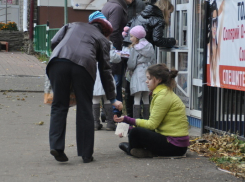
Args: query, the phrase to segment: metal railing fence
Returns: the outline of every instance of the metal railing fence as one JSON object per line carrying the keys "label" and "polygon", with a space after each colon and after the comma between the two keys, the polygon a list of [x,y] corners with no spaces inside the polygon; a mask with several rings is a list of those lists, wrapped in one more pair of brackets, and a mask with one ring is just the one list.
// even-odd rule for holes
{"label": "metal railing fence", "polygon": [[245,92],[243,91],[234,90],[221,88],[211,87],[207,87],[206,98],[206,102],[205,107],[207,108],[206,110],[204,123],[204,130],[208,130],[216,132],[227,132],[231,134],[235,134],[244,139],[245,139],[244,135],[245,133],[245,124],[244,126],[245,118]]}
{"label": "metal railing fence", "polygon": [[47,48],[46,43],[46,34],[47,26],[46,24],[44,25],[36,25],[34,28],[34,50],[37,52],[46,53]]}
{"label": "metal railing fence", "polygon": [[52,52],[51,49],[51,40],[54,36],[59,30],[59,28],[55,28],[47,30],[47,44],[46,53],[49,58]]}
{"label": "metal railing fence", "polygon": [[49,29],[49,28],[46,24],[44,25],[36,25],[34,28],[34,49],[36,52],[45,53],[49,58],[52,52],[51,49],[51,40],[54,36],[59,30],[59,28],[55,28]]}

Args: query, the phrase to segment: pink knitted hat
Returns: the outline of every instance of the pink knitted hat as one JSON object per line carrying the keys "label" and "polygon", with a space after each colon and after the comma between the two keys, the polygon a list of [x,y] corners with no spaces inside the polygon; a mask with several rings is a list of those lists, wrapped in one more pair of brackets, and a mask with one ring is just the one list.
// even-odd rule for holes
{"label": "pink knitted hat", "polygon": [[138,25],[134,27],[130,30],[130,34],[139,39],[143,38],[147,35],[146,34],[144,27],[140,25]]}

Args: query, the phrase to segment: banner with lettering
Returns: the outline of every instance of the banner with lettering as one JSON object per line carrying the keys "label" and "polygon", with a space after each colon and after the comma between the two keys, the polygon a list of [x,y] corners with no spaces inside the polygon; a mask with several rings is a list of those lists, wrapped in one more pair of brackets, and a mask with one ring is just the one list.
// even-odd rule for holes
{"label": "banner with lettering", "polygon": [[71,4],[73,7],[73,9],[91,10],[101,10],[106,2],[108,1],[106,0],[71,0]]}
{"label": "banner with lettering", "polygon": [[208,20],[207,53],[207,84],[210,86],[239,90],[245,91],[245,6],[245,1],[239,0],[210,0],[209,5]]}

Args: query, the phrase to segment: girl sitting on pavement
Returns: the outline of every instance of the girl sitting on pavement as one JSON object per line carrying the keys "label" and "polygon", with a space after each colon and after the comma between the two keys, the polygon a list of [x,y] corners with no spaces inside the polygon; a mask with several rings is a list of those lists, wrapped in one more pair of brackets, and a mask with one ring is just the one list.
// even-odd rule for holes
{"label": "girl sitting on pavement", "polygon": [[130,83],[130,95],[134,95],[133,118],[140,118],[141,109],[140,102],[142,97],[143,105],[143,118],[148,120],[149,116],[149,94],[150,92],[145,82],[146,78],[146,77],[145,73],[147,68],[151,65],[156,63],[155,55],[154,50],[152,44],[148,42],[145,38],[146,34],[145,30],[143,26],[138,25],[138,26],[133,27],[130,31],[130,39],[132,43],[130,50],[130,55],[127,64],[128,67],[126,73],[126,79],[131,82]]}
{"label": "girl sitting on pavement", "polygon": [[119,147],[129,155],[133,155],[135,157],[142,158],[160,156],[181,156],[185,154],[189,145],[189,140],[188,123],[185,111],[185,106],[178,96],[173,92],[173,88],[177,85],[174,79],[177,75],[178,71],[174,69],[170,71],[165,64],[157,64],[149,67],[146,72],[146,82],[148,87],[152,92],[152,99],[150,109],[150,116],[148,120],[144,119],[136,119],[125,116],[120,117],[114,116],[114,122],[123,122],[127,123],[131,125],[138,126],[130,130],[128,137],[129,142],[127,144],[126,142],[120,143]]}
{"label": "girl sitting on pavement", "polygon": [[[94,130],[100,130],[103,126],[100,122],[99,118],[100,116],[100,104],[101,98],[103,99],[104,103],[104,108],[106,115],[107,121],[106,130],[110,131],[114,131],[116,127],[116,126],[113,120],[113,115],[114,115],[112,106],[109,100],[106,99],[105,91],[104,90],[102,85],[98,67],[98,62],[97,64],[97,69],[96,80],[94,85],[93,98],[93,106],[94,126]],[[109,41],[110,43],[110,62],[113,63],[120,63],[121,61],[121,53],[116,50],[111,41]],[[114,83],[115,85],[115,80]]]}

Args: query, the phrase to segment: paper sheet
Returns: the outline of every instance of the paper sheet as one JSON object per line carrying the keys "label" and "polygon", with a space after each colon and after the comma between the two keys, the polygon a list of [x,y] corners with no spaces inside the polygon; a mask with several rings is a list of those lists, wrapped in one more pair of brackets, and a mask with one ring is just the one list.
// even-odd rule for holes
{"label": "paper sheet", "polygon": [[115,133],[117,135],[118,135],[122,133],[123,137],[127,137],[129,126],[129,124],[123,123],[118,123],[117,126]]}

